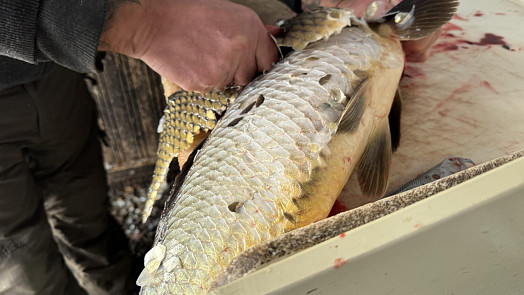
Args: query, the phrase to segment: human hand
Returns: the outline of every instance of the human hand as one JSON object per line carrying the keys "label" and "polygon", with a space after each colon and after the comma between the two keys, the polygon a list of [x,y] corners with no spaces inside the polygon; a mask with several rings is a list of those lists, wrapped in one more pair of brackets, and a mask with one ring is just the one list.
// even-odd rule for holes
{"label": "human hand", "polygon": [[[396,5],[402,1],[400,0],[385,0],[381,1],[369,0],[302,0],[302,10],[308,10],[318,6],[329,7],[335,7],[352,9],[357,17],[365,17],[367,9],[372,2],[377,2],[376,9],[374,17],[378,17],[383,15]],[[429,56],[429,50],[441,34],[440,30],[435,32],[424,38],[419,40],[407,41],[402,42],[402,45],[407,61],[412,62],[424,62]]]}
{"label": "human hand", "polygon": [[256,14],[248,8],[225,0],[142,0],[141,3],[133,2],[126,2],[120,5],[110,14],[104,28],[98,50],[108,50],[118,52],[142,60],[161,75],[177,84],[186,90],[205,92],[214,89],[221,89],[233,82],[239,85],[245,85],[250,82],[257,71],[269,70],[277,59],[277,50],[266,29]]}

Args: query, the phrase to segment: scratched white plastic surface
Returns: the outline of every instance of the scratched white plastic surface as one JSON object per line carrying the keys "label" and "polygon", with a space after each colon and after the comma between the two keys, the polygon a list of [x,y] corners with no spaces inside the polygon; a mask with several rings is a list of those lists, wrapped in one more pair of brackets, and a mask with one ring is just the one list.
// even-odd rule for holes
{"label": "scratched white plastic surface", "polygon": [[[405,77],[401,82],[401,92],[403,96],[402,136],[399,149],[393,155],[389,189],[391,191],[429,169],[450,155],[469,158],[476,163],[482,163],[513,152],[524,149],[524,33],[522,29],[524,17],[524,0],[461,0],[457,16],[445,27],[444,34],[431,50],[431,56],[425,63],[409,63],[407,73],[413,78]],[[346,187],[346,198],[339,199],[344,206],[352,208],[371,201],[361,197],[354,174]],[[466,42],[479,43],[487,33],[502,37],[509,50],[500,45],[474,45]],[[457,50],[444,50],[457,45]]]}

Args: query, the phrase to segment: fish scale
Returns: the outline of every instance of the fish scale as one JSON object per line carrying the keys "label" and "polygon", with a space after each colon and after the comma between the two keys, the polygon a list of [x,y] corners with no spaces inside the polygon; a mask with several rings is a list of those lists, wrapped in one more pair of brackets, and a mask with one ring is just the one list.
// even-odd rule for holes
{"label": "fish scale", "polygon": [[160,141],[154,173],[152,182],[148,191],[147,201],[144,206],[143,223],[147,220],[152,209],[156,196],[161,184],[163,183],[171,162],[179,152],[187,150],[193,142],[194,136],[202,132],[208,132],[214,128],[218,119],[217,116],[223,113],[229,104],[235,99],[238,94],[236,90],[232,89],[225,92],[212,91],[208,93],[202,94],[194,92],[178,91],[168,98],[167,105],[164,111],[164,115],[159,125]]}

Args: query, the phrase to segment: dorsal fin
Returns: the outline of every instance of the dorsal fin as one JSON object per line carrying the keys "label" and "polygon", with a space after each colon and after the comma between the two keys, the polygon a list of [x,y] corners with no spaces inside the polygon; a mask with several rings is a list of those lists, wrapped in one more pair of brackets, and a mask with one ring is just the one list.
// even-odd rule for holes
{"label": "dorsal fin", "polygon": [[338,123],[337,133],[346,132],[352,132],[359,124],[366,105],[366,98],[370,84],[369,80],[365,78],[354,91]]}
{"label": "dorsal fin", "polygon": [[375,198],[380,197],[385,193],[388,183],[392,151],[390,133],[388,120],[383,120],[379,125],[375,126],[366,145],[366,147],[357,167],[357,177],[362,192],[365,196]]}
{"label": "dorsal fin", "polygon": [[292,18],[276,23],[281,28],[281,32],[276,38],[278,46],[292,47],[295,50],[302,50],[309,44],[322,39],[328,39],[331,35],[339,33],[345,27],[351,25],[351,20],[354,15],[352,11],[347,9],[319,7],[318,8],[299,14]]}
{"label": "dorsal fin", "polygon": [[401,121],[402,101],[399,89],[397,89],[391,108],[388,118],[391,137],[392,152],[395,152],[398,147],[400,143],[401,133]]}
{"label": "dorsal fin", "polygon": [[390,35],[394,35],[404,40],[413,40],[420,39],[436,31],[453,17],[459,4],[459,0],[404,0],[394,7],[380,19],[369,22],[369,26],[380,35],[386,37]]}

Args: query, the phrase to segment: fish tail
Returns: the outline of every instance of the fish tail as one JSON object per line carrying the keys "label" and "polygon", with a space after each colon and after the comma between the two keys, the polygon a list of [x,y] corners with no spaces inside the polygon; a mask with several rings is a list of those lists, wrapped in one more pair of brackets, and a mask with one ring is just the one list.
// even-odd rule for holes
{"label": "fish tail", "polygon": [[438,30],[443,25],[451,19],[455,13],[459,4],[459,0],[404,0],[394,7],[381,18],[376,20],[370,21],[369,25],[372,30],[384,37],[394,36],[403,40],[415,40],[423,38]]}

